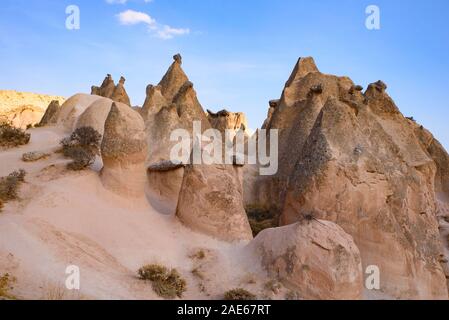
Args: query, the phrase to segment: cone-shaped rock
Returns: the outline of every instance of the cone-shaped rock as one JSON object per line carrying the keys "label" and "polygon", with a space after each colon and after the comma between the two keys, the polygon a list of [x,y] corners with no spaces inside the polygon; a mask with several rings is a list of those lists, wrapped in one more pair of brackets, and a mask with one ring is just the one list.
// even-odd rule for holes
{"label": "cone-shaped rock", "polygon": [[144,120],[148,120],[150,116],[158,113],[162,108],[170,105],[163,95],[162,96],[161,87],[159,86],[148,85],[146,92],[146,99],[142,108],[141,114]]}
{"label": "cone-shaped rock", "polygon": [[39,124],[39,126],[44,126],[54,124],[58,123],[57,122],[58,116],[61,109],[61,107],[58,100],[53,100],[49,105],[44,115]]}
{"label": "cone-shaped rock", "polygon": [[173,99],[185,82],[189,80],[187,76],[182,69],[181,65],[183,60],[179,54],[174,56],[174,61],[158,85],[161,87],[161,91],[163,95],[170,104],[173,100]]}
{"label": "cone-shaped rock", "polygon": [[131,103],[128,95],[126,91],[124,86],[125,82],[125,78],[123,77],[122,76],[119,82],[115,88],[113,92],[111,97],[110,97],[113,101],[123,103],[131,107]]}
{"label": "cone-shaped rock", "polygon": [[144,195],[144,190],[146,182],[146,175],[145,160],[147,156],[147,141],[144,122],[141,116],[135,111],[128,107],[114,102],[105,123],[104,135],[101,147],[101,152],[104,166],[101,173],[101,178],[104,186],[116,193],[125,196],[139,197]]}

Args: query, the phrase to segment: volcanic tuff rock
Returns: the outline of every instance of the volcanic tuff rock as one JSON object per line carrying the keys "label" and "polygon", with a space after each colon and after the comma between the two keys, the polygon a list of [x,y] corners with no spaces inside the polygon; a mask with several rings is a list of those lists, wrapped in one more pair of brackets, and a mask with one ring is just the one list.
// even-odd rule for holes
{"label": "volcanic tuff rock", "polygon": [[312,213],[318,218],[335,222],[351,235],[360,250],[363,266],[376,265],[381,269],[381,290],[392,297],[403,298],[448,298],[448,292],[444,272],[439,258],[443,248],[438,228],[437,212],[441,211],[447,201],[447,167],[448,155],[435,139],[422,127],[404,117],[386,92],[387,86],[381,81],[371,84],[364,94],[349,78],[321,74],[311,58],[299,60],[270,119],[265,122],[268,129],[279,129],[279,171],[277,176],[263,180],[264,186],[260,194],[252,195],[252,201],[268,202],[274,214],[280,214],[280,220],[283,225],[294,223]]}
{"label": "volcanic tuff rock", "polygon": [[138,197],[144,195],[146,180],[145,160],[147,155],[147,142],[144,121],[138,113],[127,106],[119,103],[113,103],[110,111],[105,123],[104,135],[101,147],[101,153],[104,166],[101,172],[101,178],[105,187],[121,195]]}
{"label": "volcanic tuff rock", "polygon": [[246,213],[243,207],[243,197],[241,183],[236,168],[232,166],[220,165],[190,165],[186,167],[183,180],[176,213],[177,216],[185,225],[194,230],[225,241],[235,241],[252,239],[252,233]]}
{"label": "volcanic tuff rock", "polygon": [[108,98],[112,99],[113,101],[123,103],[131,107],[131,103],[128,95],[126,91],[124,86],[125,82],[125,78],[121,77],[117,86],[109,73],[105,78],[101,86],[100,87],[94,86],[91,87],[91,94]]}
{"label": "volcanic tuff rock", "polygon": [[56,124],[59,114],[61,107],[58,100],[53,100],[49,105],[44,115],[39,124],[39,126],[43,126],[47,125]]}
{"label": "volcanic tuff rock", "polygon": [[302,299],[318,299],[322,300],[339,299],[361,299],[363,290],[363,276],[360,253],[351,236],[344,232],[342,228],[332,222],[310,219],[280,228],[263,230],[248,246],[247,250],[256,255],[269,275],[281,281],[289,288],[297,292]]}
{"label": "volcanic tuff rock", "polygon": [[241,112],[236,113],[225,110],[220,111],[215,113],[207,109],[208,115],[208,119],[211,124],[213,128],[219,130],[223,135],[226,129],[235,131],[242,130],[246,132],[248,127],[248,123],[245,114]]}
{"label": "volcanic tuff rock", "polygon": [[174,61],[158,85],[161,87],[161,92],[168,102],[171,103],[176,95],[184,84],[189,80],[187,76],[181,68],[182,60],[181,56],[178,54],[173,57]]}
{"label": "volcanic tuff rock", "polygon": [[48,106],[55,100],[59,101],[59,103],[63,103],[66,99],[62,97],[23,92],[19,92],[11,90],[0,90],[0,121],[5,121],[10,123],[14,126],[22,129],[26,129],[30,125],[38,124],[41,120]]}

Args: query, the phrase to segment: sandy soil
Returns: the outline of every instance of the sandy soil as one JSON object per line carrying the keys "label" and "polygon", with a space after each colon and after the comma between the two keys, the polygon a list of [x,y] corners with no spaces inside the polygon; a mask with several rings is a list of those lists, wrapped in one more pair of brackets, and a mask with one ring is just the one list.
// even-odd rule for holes
{"label": "sandy soil", "polygon": [[[20,200],[6,204],[0,216],[0,275],[7,272],[18,278],[13,293],[20,298],[45,299],[55,298],[60,299],[158,299],[150,284],[137,279],[136,272],[143,264],[158,263],[178,269],[188,282],[188,290],[183,297],[187,299],[220,299],[225,291],[240,286],[260,295],[264,294],[263,285],[268,280],[256,262],[245,257],[245,243],[228,244],[193,232],[181,225],[175,217],[162,214],[152,208],[146,198],[134,199],[121,198],[103,188],[98,171],[70,172],[65,169],[66,159],[54,152],[64,134],[53,127],[28,130],[33,135],[30,144],[23,147],[0,152],[0,176],[4,176],[21,167],[27,171],[26,183],[21,187]],[[81,288],[79,292],[65,290],[66,267],[70,265],[80,266]],[[25,163],[21,161],[22,154],[31,151],[53,152],[51,157],[34,163]],[[206,257],[200,261],[191,257],[199,249],[205,249]],[[193,268],[201,271],[201,278],[192,274]]]}

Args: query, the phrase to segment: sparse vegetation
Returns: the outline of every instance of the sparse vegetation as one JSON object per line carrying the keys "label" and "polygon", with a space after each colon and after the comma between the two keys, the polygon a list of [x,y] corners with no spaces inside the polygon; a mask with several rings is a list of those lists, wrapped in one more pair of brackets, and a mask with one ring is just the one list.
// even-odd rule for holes
{"label": "sparse vegetation", "polygon": [[226,292],[224,295],[224,299],[227,300],[242,300],[240,301],[249,300],[256,300],[256,295],[253,294],[246,290],[242,288],[238,288]]}
{"label": "sparse vegetation", "polygon": [[30,140],[31,136],[30,134],[18,128],[13,127],[10,123],[2,122],[0,125],[0,147],[4,147],[9,148],[15,147],[28,144]]}
{"label": "sparse vegetation", "polygon": [[139,269],[138,273],[141,280],[146,280],[151,281],[153,289],[158,295],[164,298],[169,299],[173,299],[177,297],[182,298],[183,293],[186,291],[186,282],[175,268],[170,270],[164,266],[154,264],[152,265],[147,265]]}
{"label": "sparse vegetation", "polygon": [[192,259],[202,260],[205,259],[206,255],[205,251],[202,249],[200,249],[190,256],[191,260]]}
{"label": "sparse vegetation", "polygon": [[279,293],[282,288],[282,286],[278,281],[274,280],[271,280],[264,284],[264,286],[265,290],[269,291],[275,294],[279,294]]}
{"label": "sparse vegetation", "polygon": [[9,300],[13,300],[17,299],[14,295],[10,294],[9,291],[14,289],[13,285],[16,281],[15,277],[13,277],[9,274],[7,273],[0,276],[0,300],[5,299]]}
{"label": "sparse vegetation", "polygon": [[76,171],[82,170],[94,163],[95,158],[100,152],[100,148],[101,134],[91,127],[82,127],[75,130],[70,137],[66,138],[61,141],[63,155],[74,160],[67,165],[68,169]]}
{"label": "sparse vegetation", "polygon": [[251,207],[246,207],[246,211],[248,218],[254,237],[258,235],[262,231],[266,229],[271,228],[278,227],[278,221],[277,217],[273,215],[270,211],[261,208]]}
{"label": "sparse vegetation", "polygon": [[204,279],[204,275],[203,274],[199,268],[195,268],[191,271],[192,275],[193,275],[198,278],[202,280]]}
{"label": "sparse vegetation", "polygon": [[15,200],[18,198],[18,193],[20,185],[25,181],[26,172],[22,169],[13,172],[6,177],[0,178],[0,211],[4,203],[8,201]]}

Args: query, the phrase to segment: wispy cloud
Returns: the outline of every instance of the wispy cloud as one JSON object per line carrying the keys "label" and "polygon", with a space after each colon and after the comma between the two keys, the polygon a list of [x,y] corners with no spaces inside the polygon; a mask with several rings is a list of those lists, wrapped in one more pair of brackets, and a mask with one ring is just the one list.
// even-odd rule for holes
{"label": "wispy cloud", "polygon": [[[145,13],[131,10],[127,10],[118,14],[117,16],[121,25],[134,25],[142,23],[149,25],[150,27],[154,27],[156,24],[156,20],[152,18],[152,17]],[[108,1],[112,1],[113,0],[108,0]],[[123,1],[125,0],[121,0],[119,1]]]}
{"label": "wispy cloud", "polygon": [[[126,4],[127,2],[127,0],[107,0],[105,1],[109,4]],[[147,0],[144,1],[147,2]]]}
{"label": "wispy cloud", "polygon": [[[156,20],[149,15],[145,13],[132,10],[127,10],[118,14],[117,17],[121,25],[130,26],[128,25],[146,24],[149,28],[150,32],[160,39],[167,40],[174,38],[176,36],[180,36],[190,34],[190,29],[186,28],[175,28],[168,25],[159,25]],[[127,1],[125,0],[106,0],[109,1]],[[147,1],[153,1],[151,0],[144,0]]]}
{"label": "wispy cloud", "polygon": [[190,33],[190,29],[186,28],[173,28],[167,25],[165,25],[164,27],[157,32],[157,36],[162,39],[171,39],[176,36],[186,35]]}

